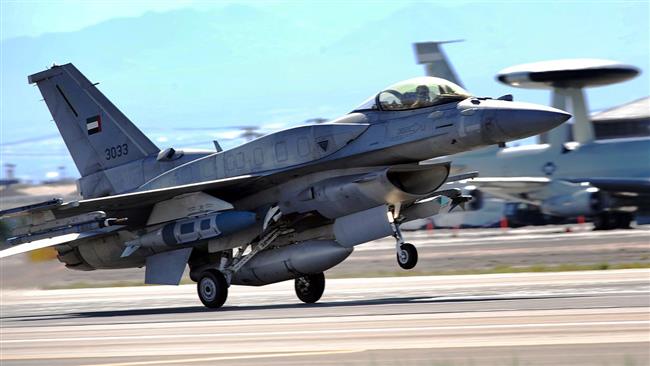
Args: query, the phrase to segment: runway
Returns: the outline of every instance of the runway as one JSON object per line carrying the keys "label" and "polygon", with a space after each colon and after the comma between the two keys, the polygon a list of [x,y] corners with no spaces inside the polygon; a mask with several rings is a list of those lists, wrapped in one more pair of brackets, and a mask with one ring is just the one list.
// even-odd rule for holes
{"label": "runway", "polygon": [[[418,275],[461,274],[466,270],[489,270],[500,267],[516,267],[576,265],[596,266],[607,265],[635,264],[647,267],[650,263],[650,224],[630,230],[592,231],[591,224],[531,227],[512,229],[466,229],[457,231],[439,229],[428,231],[405,232],[405,239],[418,247],[419,257],[418,266],[408,273]],[[118,283],[138,284],[144,280],[144,268],[93,271],[87,272],[69,270],[56,260],[41,262],[30,261],[27,255],[19,255],[3,259],[0,269],[0,289],[11,288],[57,287],[111,285]],[[397,265],[395,257],[395,240],[391,237],[357,246],[351,256],[328,272],[329,277],[346,278],[402,275],[403,271]]]}
{"label": "runway", "polygon": [[232,286],[227,304],[221,311],[208,311],[201,306],[191,285],[176,287],[138,287],[58,290],[3,290],[0,298],[2,302],[0,352],[1,365],[211,365],[215,364],[256,365],[545,365],[647,365],[650,361],[650,270],[635,270],[452,276],[436,276],[329,280],[325,294],[317,305],[304,305],[295,298],[291,282],[256,288]]}

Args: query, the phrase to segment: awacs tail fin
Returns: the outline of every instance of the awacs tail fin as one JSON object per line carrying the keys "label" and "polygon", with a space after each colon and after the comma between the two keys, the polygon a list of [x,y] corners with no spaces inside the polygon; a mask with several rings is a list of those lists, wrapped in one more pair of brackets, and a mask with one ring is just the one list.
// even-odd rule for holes
{"label": "awacs tail fin", "polygon": [[416,58],[417,64],[425,64],[427,76],[439,77],[451,81],[460,86],[464,86],[463,85],[446,56],[440,45],[447,43],[459,42],[463,40],[454,40],[452,41],[425,42],[414,44]]}
{"label": "awacs tail fin", "polygon": [[30,84],[36,83],[49,109],[71,155],[81,175],[84,176],[154,154],[160,150],[71,63],[57,66],[29,76],[28,80]]}

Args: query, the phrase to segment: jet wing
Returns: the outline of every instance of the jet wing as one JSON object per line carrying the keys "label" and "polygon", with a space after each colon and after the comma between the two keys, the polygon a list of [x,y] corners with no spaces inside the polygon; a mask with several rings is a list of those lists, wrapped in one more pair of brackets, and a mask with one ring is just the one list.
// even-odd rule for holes
{"label": "jet wing", "polygon": [[488,193],[500,198],[536,204],[552,196],[572,192],[579,188],[584,189],[590,187],[595,187],[614,196],[629,193],[634,193],[644,197],[650,194],[650,178],[626,178],[604,177],[554,179],[543,177],[491,177],[487,178],[477,178],[461,182],[463,183],[473,185]]}
{"label": "jet wing", "polygon": [[481,187],[490,187],[506,189],[517,189],[521,188],[523,189],[540,188],[550,183],[551,179],[543,177],[485,177],[481,178],[474,178],[463,183],[474,184]]}
{"label": "jet wing", "polygon": [[40,204],[27,206],[19,208],[0,211],[0,218],[23,216],[38,214],[50,213],[58,219],[95,211],[121,211],[149,207],[158,202],[166,200],[185,193],[231,189],[235,187],[252,181],[261,177],[249,175],[240,176],[196,183],[151,190],[139,191],[104,197],[68,202],[64,203],[57,199]]}
{"label": "jet wing", "polygon": [[[17,226],[12,229],[13,236],[6,241],[13,246],[0,252],[0,258],[42,248],[49,247],[71,242],[92,236],[101,235],[123,228],[128,218],[129,210],[150,210],[154,204],[186,193],[215,190],[219,192],[236,189],[244,184],[261,177],[257,176],[246,175],[223,179],[151,190],[133,192],[112,196],[68,202],[64,203],[61,199],[54,199],[44,202],[0,211],[0,218],[16,219]],[[127,213],[126,218],[122,218],[122,213]]]}
{"label": "jet wing", "polygon": [[195,192],[220,190],[248,183],[260,176],[245,175],[234,177],[164,188],[142,191],[138,191],[105,197],[82,200],[65,204],[59,209],[63,212],[74,212],[75,215],[80,212],[97,211],[102,211],[125,210],[143,207],[152,205],[158,202],[166,200],[182,194]]}
{"label": "jet wing", "polygon": [[565,179],[568,181],[575,183],[583,183],[585,182],[604,191],[611,192],[625,192],[645,194],[650,194],[650,178],[624,178],[602,177],[591,177],[593,178],[575,179]]}
{"label": "jet wing", "polygon": [[466,184],[475,186],[486,192],[503,199],[521,201],[534,204],[538,204],[540,200],[546,198],[546,188],[552,183],[552,179],[544,177],[486,177],[482,178],[476,178],[459,182]]}

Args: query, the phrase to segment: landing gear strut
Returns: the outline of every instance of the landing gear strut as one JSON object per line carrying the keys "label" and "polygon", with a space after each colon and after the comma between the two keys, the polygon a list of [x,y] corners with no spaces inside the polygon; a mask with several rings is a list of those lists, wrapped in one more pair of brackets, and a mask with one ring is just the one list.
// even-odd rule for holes
{"label": "landing gear strut", "polygon": [[306,303],[314,303],[318,301],[321,297],[324,291],[325,287],[325,278],[323,273],[317,273],[303,276],[295,279],[295,291],[298,298],[302,301]]}
{"label": "landing gear strut", "polygon": [[[228,295],[228,288],[234,275],[247,263],[256,255],[267,248],[278,236],[293,231],[279,226],[270,226],[277,222],[281,215],[278,208],[270,208],[264,223],[264,231],[257,241],[246,244],[240,247],[236,255],[232,256],[232,251],[228,251],[227,255],[222,254],[220,258],[220,263],[213,261],[210,263],[203,263],[194,270],[189,271],[191,279],[197,281],[197,290],[199,298],[204,305],[209,308],[220,308],[225,302]],[[320,292],[316,291],[318,296],[313,295],[315,289],[307,292],[312,297],[307,297],[308,300],[314,298],[312,302],[317,301],[323,293],[324,285],[324,278],[321,272]],[[312,286],[314,289],[318,288],[318,278],[315,278],[316,285]],[[250,252],[244,256],[245,251],[250,247]]]}
{"label": "landing gear strut", "polygon": [[396,240],[396,255],[398,264],[402,269],[409,270],[415,267],[417,263],[418,259],[418,255],[417,250],[414,245],[405,242],[402,234],[398,224],[395,222],[394,217],[398,216],[398,214],[394,212],[389,212],[390,224],[393,231],[393,235]]}

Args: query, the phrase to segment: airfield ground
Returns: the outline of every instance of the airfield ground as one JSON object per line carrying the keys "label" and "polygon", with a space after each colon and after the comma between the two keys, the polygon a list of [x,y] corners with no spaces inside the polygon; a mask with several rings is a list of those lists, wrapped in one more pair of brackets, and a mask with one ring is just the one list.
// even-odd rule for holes
{"label": "airfield ground", "polygon": [[[257,288],[233,286],[224,308],[211,312],[200,304],[193,285],[123,287],[142,282],[142,269],[82,272],[66,270],[58,261],[30,262],[27,255],[7,258],[0,268],[0,365],[93,365],[100,366],[191,365],[468,365],[647,365],[650,361],[650,269],[614,269],[650,266],[650,227],[594,233],[589,224],[511,229],[442,230],[407,232],[406,237],[419,248],[420,262],[414,271],[403,271],[395,264],[394,243],[390,238],[359,246],[348,260],[327,273],[327,287],[322,300],[314,305],[304,305],[295,298],[292,281]],[[578,269],[595,268],[608,270],[535,273],[529,272]],[[530,273],[499,273],[526,270]],[[117,285],[122,287],[79,288]]]}
{"label": "airfield ground", "polygon": [[142,283],[143,269],[80,272],[68,270],[56,260],[33,262],[27,254],[4,259],[0,268],[0,365],[93,365],[100,366],[191,365],[429,365],[441,366],[474,365],[650,365],[650,226],[603,232],[591,231],[591,224],[510,229],[477,229],[406,232],[405,237],[419,248],[420,261],[414,271],[402,271],[395,262],[394,241],[389,238],[358,246],[348,260],[327,272],[327,287],[322,300],[314,305],[304,305],[295,298],[292,281],[257,288],[233,286],[224,308],[210,312],[199,303],[194,285],[170,286],[129,286]]}
{"label": "airfield ground", "polygon": [[329,280],[325,294],[319,303],[311,305],[301,304],[294,296],[293,283],[287,282],[261,287],[231,287],[229,300],[220,311],[211,311],[199,305],[193,285],[51,290],[5,290],[1,291],[2,311],[0,322],[0,361],[1,365],[91,365],[100,366],[185,365],[479,365],[610,365],[647,365],[650,360],[650,269],[604,271],[339,279]]}
{"label": "airfield ground", "polygon": [[[406,239],[416,245],[419,251],[419,262],[416,268],[410,271],[401,270],[395,261],[394,239],[388,238],[357,246],[353,254],[341,264],[327,272],[327,278],[372,277],[427,275],[439,275],[580,270],[601,269],[650,268],[650,226],[638,227],[632,230],[592,231],[590,224],[578,225],[534,227],[511,229],[482,229],[442,230],[405,232]],[[85,272],[68,270],[56,260],[41,262],[30,262],[28,254],[4,259],[0,268],[0,288],[58,288],[137,285],[142,283],[145,269],[108,270]],[[190,283],[187,273],[184,282]]]}

